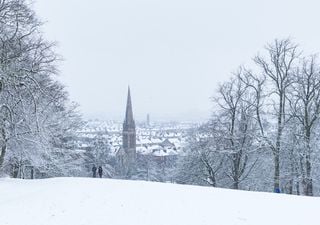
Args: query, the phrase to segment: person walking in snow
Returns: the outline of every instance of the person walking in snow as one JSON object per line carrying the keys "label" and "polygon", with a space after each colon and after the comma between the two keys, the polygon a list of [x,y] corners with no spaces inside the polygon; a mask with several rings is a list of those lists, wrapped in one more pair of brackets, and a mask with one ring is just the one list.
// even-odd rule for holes
{"label": "person walking in snow", "polygon": [[99,166],[98,171],[99,177],[102,178],[103,170],[101,166]]}
{"label": "person walking in snow", "polygon": [[92,167],[93,177],[94,179],[96,176],[97,167],[95,165]]}

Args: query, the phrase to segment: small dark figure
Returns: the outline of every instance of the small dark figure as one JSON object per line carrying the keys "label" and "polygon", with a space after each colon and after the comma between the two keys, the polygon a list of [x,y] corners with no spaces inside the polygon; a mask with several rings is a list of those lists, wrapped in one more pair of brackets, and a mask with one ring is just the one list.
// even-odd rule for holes
{"label": "small dark figure", "polygon": [[99,177],[102,178],[103,170],[101,166],[99,166],[98,171]]}
{"label": "small dark figure", "polygon": [[34,179],[34,168],[32,166],[31,171],[31,179]]}
{"label": "small dark figure", "polygon": [[96,175],[97,167],[95,165],[92,167],[93,176],[95,179]]}
{"label": "small dark figure", "polygon": [[275,193],[281,193],[281,192],[280,188],[276,188],[275,191]]}

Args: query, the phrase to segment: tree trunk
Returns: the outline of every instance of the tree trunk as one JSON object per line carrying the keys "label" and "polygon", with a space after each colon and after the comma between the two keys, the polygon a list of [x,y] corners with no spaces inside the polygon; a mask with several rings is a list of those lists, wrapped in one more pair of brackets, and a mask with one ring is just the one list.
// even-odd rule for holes
{"label": "tree trunk", "polygon": [[311,128],[309,127],[307,127],[306,132],[307,150],[305,158],[306,168],[306,179],[305,183],[306,187],[305,188],[305,193],[303,193],[307,196],[313,196],[313,187],[311,175],[311,171],[312,167],[311,162],[311,148],[310,144],[311,132]]}
{"label": "tree trunk", "polygon": [[238,181],[234,181],[233,184],[233,189],[239,189],[239,182]]}
{"label": "tree trunk", "polygon": [[306,172],[305,187],[306,185],[305,190],[305,195],[308,196],[313,196],[313,184],[311,176],[311,168],[310,155],[307,155],[306,158]]}
{"label": "tree trunk", "polygon": [[6,137],[5,129],[2,127],[1,131],[1,135],[3,140],[3,145],[1,146],[0,159],[0,171],[3,165],[4,160],[7,148]]}
{"label": "tree trunk", "polygon": [[5,143],[4,143],[2,147],[1,146],[0,161],[0,171],[2,167],[3,166],[4,158],[6,153],[7,147]]}
{"label": "tree trunk", "polygon": [[275,154],[274,157],[274,168],[275,166],[274,171],[274,190],[275,192],[279,192],[280,190],[280,178],[279,180],[280,174],[279,158],[279,154]]}
{"label": "tree trunk", "polygon": [[283,106],[284,94],[282,90],[279,94],[280,99],[279,100],[279,112],[278,116],[277,129],[276,144],[273,154],[274,152],[274,191],[276,192],[280,192],[280,157],[281,143],[282,129],[283,123],[282,118],[283,120],[283,116],[284,104]]}
{"label": "tree trunk", "polygon": [[288,185],[288,194],[293,194],[293,178],[290,178]]}

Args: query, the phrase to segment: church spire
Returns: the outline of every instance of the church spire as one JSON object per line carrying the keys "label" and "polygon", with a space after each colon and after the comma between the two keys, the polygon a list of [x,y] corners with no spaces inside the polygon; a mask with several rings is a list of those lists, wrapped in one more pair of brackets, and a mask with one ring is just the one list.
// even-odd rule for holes
{"label": "church spire", "polygon": [[133,124],[134,122],[133,115],[132,104],[131,99],[130,86],[128,86],[127,104],[126,107],[125,122],[125,124],[130,125],[128,124]]}
{"label": "church spire", "polygon": [[128,87],[128,92],[126,110],[125,119],[123,125],[123,129],[122,136],[123,134],[122,141],[123,141],[122,146],[123,150],[124,150],[125,156],[124,163],[125,161],[127,165],[124,166],[128,171],[133,169],[134,163],[135,165],[136,155],[136,133],[135,124],[133,116],[132,104],[131,99],[130,87]]}

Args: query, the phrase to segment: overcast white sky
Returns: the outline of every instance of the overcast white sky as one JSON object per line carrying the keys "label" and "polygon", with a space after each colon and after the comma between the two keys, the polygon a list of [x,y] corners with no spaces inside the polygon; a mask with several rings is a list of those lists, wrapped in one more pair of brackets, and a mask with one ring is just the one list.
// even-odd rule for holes
{"label": "overcast white sky", "polygon": [[35,9],[42,20],[47,21],[44,31],[48,39],[59,42],[58,52],[66,60],[60,65],[61,74],[60,78],[67,87],[72,100],[79,102],[84,116],[91,118],[114,119],[123,119],[125,107],[127,86],[131,86],[133,105],[136,118],[142,120],[149,112],[152,119],[185,120],[198,120],[208,118],[212,109],[210,99],[216,89],[219,82],[228,79],[229,74],[241,64],[246,64],[268,42],[276,38],[291,37],[305,49],[320,52],[320,2],[308,0],[240,0],[125,0],[35,0]]}

